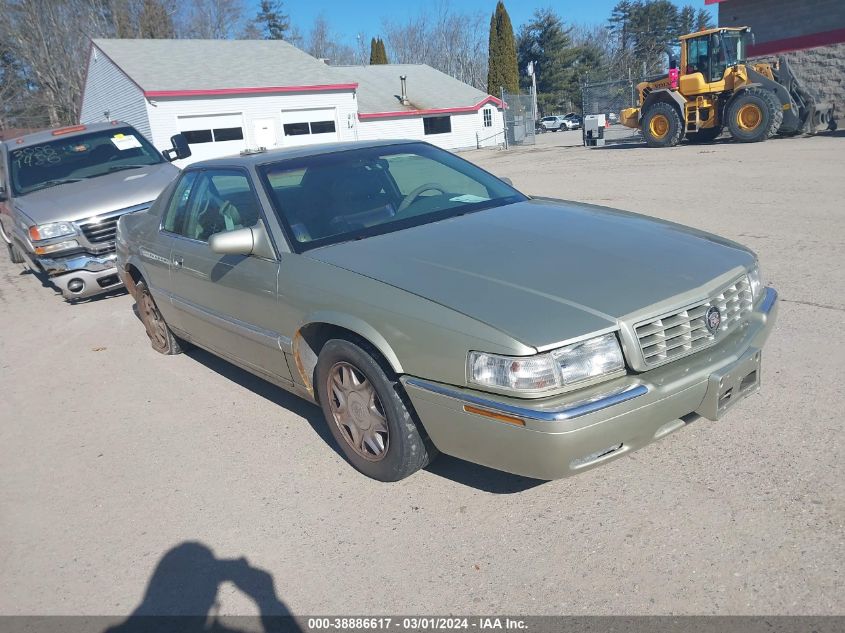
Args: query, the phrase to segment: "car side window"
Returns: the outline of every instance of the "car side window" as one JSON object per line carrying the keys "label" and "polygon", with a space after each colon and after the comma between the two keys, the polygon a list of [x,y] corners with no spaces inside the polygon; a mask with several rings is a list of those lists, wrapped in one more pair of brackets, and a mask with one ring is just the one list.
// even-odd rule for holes
{"label": "car side window", "polygon": [[163,230],[173,233],[180,233],[191,192],[193,184],[197,176],[197,172],[187,172],[182,177],[176,187],[168,205],[162,225]]}
{"label": "car side window", "polygon": [[189,238],[207,242],[212,234],[255,226],[258,222],[260,216],[258,202],[253,192],[246,174],[236,170],[210,170],[200,173],[193,187],[193,191],[190,196],[184,222],[178,233]]}

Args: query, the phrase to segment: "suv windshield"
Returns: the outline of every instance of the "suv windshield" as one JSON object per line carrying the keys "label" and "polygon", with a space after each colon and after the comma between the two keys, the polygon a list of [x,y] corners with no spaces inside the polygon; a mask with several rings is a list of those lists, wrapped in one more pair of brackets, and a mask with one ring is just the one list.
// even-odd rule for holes
{"label": "suv windshield", "polygon": [[408,143],[314,155],[265,165],[260,168],[261,177],[295,250],[299,252],[328,244],[376,235],[437,221],[466,213],[526,200],[525,196],[488,173],[448,152],[424,143]]}
{"label": "suv windshield", "polygon": [[164,162],[162,155],[154,149],[146,139],[131,127],[116,127],[101,131],[62,137],[37,145],[30,145],[9,151],[10,182],[15,195],[22,195],[57,185],[96,177],[115,171],[145,166]]}

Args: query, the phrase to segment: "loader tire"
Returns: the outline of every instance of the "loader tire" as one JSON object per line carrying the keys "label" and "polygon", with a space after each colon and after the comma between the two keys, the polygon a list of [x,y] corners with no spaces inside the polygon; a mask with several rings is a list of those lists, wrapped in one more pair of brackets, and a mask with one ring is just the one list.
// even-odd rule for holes
{"label": "loader tire", "polygon": [[739,142],[757,142],[765,140],[776,134],[783,121],[783,111],[775,96],[769,91],[755,87],[751,87],[738,94],[727,108],[726,121],[732,137]]}
{"label": "loader tire", "polygon": [[641,128],[642,135],[649,147],[672,147],[678,145],[683,134],[683,124],[677,109],[668,103],[658,102],[650,106],[643,114]]}
{"label": "loader tire", "polygon": [[713,142],[722,132],[722,126],[716,126],[711,128],[702,128],[697,132],[688,132],[685,137],[688,142],[693,144]]}

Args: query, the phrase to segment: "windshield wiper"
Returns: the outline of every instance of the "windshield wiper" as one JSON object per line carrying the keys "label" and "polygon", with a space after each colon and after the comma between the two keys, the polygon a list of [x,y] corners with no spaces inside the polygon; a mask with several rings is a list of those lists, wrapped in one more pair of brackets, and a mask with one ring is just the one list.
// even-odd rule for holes
{"label": "windshield wiper", "polygon": [[105,174],[123,170],[134,169],[149,166],[144,164],[131,164],[129,165],[117,165],[109,167],[106,171],[96,175],[89,176],[86,178],[90,178]]}
{"label": "windshield wiper", "polygon": [[37,187],[31,190],[27,193],[30,193],[47,188],[64,184],[67,184],[84,180],[81,178],[66,178],[64,179],[56,179],[48,181],[42,183]]}

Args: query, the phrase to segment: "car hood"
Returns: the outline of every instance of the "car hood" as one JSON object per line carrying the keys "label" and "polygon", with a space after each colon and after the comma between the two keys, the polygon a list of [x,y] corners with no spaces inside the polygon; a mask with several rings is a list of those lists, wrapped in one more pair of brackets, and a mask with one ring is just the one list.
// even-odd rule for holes
{"label": "car hood", "polygon": [[16,198],[15,205],[31,220],[37,224],[59,221],[70,221],[83,219],[103,213],[114,211],[152,201],[178,174],[179,170],[168,162],[134,169],[126,170],[62,185],[47,188]]}
{"label": "car hood", "polygon": [[499,329],[527,345],[540,348],[616,325],[622,317],[703,285],[739,266],[751,266],[755,255],[738,244],[696,230],[626,212],[562,201],[532,200],[473,213],[380,236],[323,247],[306,253],[310,257],[373,278],[436,302]]}

